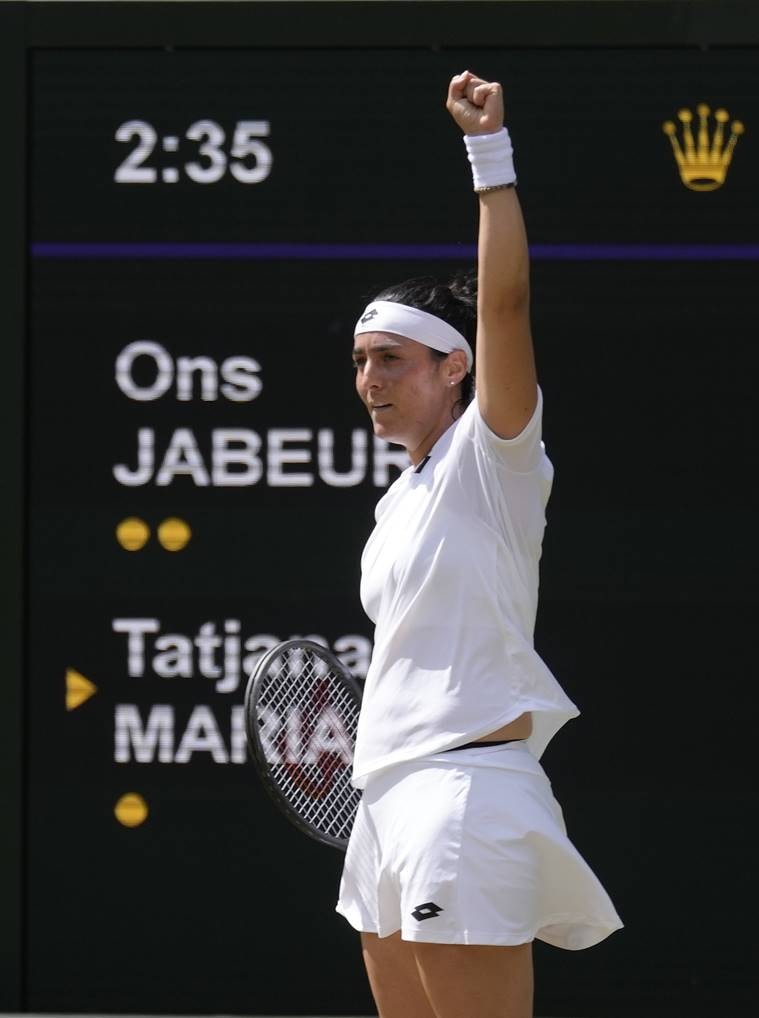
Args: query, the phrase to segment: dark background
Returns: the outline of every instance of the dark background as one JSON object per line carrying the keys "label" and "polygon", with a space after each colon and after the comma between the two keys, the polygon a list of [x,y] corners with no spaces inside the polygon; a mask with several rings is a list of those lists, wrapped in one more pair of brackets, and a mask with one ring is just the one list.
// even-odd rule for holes
{"label": "dark background", "polygon": [[[123,488],[111,476],[114,463],[133,463],[137,428],[152,427],[163,449],[175,428],[191,427],[206,458],[213,428],[333,430],[340,450],[366,421],[351,389],[351,328],[367,297],[386,283],[422,272],[445,274],[472,263],[477,214],[461,142],[442,105],[449,76],[465,66],[503,82],[533,260],[533,323],[545,411],[544,438],[557,471],[544,550],[537,647],[583,713],[553,741],[543,758],[575,841],[609,889],[627,928],[590,951],[572,954],[537,944],[537,1015],[746,1015],[755,1013],[754,858],[745,829],[755,790],[750,775],[753,585],[750,554],[757,256],[723,259],[716,245],[757,245],[758,27],[743,4],[676,4],[315,4],[6,5],[3,74],[16,99],[5,122],[20,156],[4,169],[9,213],[6,387],[7,641],[9,665],[3,685],[7,795],[0,1007],[9,1010],[132,1013],[351,1014],[372,1012],[354,932],[333,911],[341,858],[292,830],[262,795],[249,763],[219,764],[200,751],[187,763],[114,763],[114,707],[121,703],[175,708],[177,744],[194,704],[209,704],[228,746],[230,712],[243,693],[218,694],[209,678],[128,677],[124,637],[110,632],[113,617],[159,617],[163,632],[193,635],[203,622],[239,618],[243,635],[372,635],[357,598],[358,559],[379,490],[369,479],[353,487],[196,487],[186,476],[165,487]],[[127,149],[112,139],[118,124],[137,117],[174,136],[205,116],[230,130],[239,119],[271,120],[272,175],[261,183],[115,185],[112,175]],[[127,400],[112,378],[117,353],[138,338],[158,341],[174,356],[253,356],[262,366],[263,394],[251,403]],[[682,186],[661,123],[704,100],[746,123],[723,188],[701,195]],[[52,256],[42,243],[302,243],[301,256],[183,257]],[[126,553],[113,538],[116,523],[134,514],[151,524],[179,515],[194,528],[190,546],[173,556],[152,540],[140,553]],[[142,793],[152,809],[145,825],[128,830],[113,818],[114,801],[127,790]],[[64,673],[70,666],[96,682],[99,693],[73,713],[64,710]],[[156,152],[151,166],[181,166],[196,148],[185,141],[176,157]],[[658,244],[706,245],[669,259]],[[582,258],[564,258],[569,243],[597,245]],[[441,245],[416,259],[405,244]]]}

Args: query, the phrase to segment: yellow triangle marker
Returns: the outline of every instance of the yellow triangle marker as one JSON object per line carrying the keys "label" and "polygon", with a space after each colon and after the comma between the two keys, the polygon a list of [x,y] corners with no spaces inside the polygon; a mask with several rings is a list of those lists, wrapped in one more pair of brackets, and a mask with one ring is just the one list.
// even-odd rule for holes
{"label": "yellow triangle marker", "polygon": [[71,711],[79,707],[98,691],[97,686],[74,669],[70,668],[66,670],[66,710]]}

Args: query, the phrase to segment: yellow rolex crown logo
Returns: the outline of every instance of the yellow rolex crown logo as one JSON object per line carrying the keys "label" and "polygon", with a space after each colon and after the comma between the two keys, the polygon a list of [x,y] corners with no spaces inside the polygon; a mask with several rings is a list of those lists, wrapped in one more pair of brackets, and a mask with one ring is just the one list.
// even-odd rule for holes
{"label": "yellow rolex crown logo", "polygon": [[693,112],[688,109],[680,109],[677,114],[682,126],[682,142],[677,136],[677,127],[673,121],[665,121],[661,127],[670,139],[682,182],[689,189],[697,191],[709,191],[717,189],[724,183],[738,137],[744,132],[744,125],[735,119],[730,126],[730,135],[725,143],[725,126],[730,118],[728,112],[721,108],[714,112],[715,129],[710,137],[709,124],[710,107],[702,103],[697,106],[698,125],[694,139]]}

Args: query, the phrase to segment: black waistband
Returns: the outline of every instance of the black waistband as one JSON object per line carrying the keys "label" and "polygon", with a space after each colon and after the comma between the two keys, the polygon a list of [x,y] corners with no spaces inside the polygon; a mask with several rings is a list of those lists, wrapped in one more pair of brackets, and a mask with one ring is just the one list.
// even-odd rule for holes
{"label": "black waistband", "polygon": [[481,748],[502,745],[524,740],[512,739],[507,739],[505,740],[479,741],[471,742],[450,748],[445,752],[449,752],[474,748]]}

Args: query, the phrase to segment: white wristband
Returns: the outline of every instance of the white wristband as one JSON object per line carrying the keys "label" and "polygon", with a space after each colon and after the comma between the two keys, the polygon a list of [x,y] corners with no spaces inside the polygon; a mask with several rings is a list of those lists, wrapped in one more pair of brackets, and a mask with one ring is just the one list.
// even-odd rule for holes
{"label": "white wristband", "polygon": [[468,157],[472,167],[474,191],[496,189],[514,184],[516,180],[513,158],[513,149],[508,131],[505,127],[497,132],[488,134],[464,136]]}

